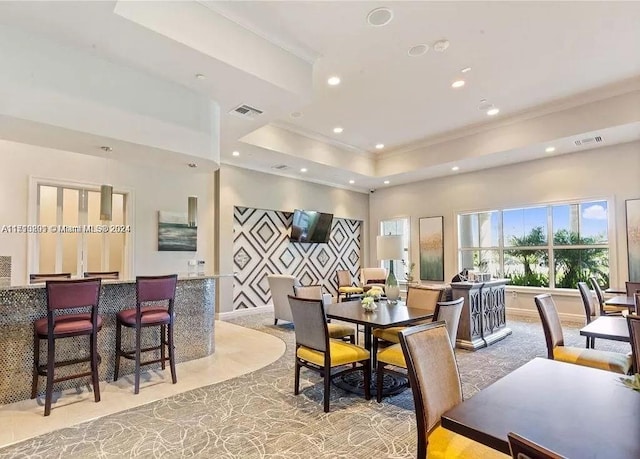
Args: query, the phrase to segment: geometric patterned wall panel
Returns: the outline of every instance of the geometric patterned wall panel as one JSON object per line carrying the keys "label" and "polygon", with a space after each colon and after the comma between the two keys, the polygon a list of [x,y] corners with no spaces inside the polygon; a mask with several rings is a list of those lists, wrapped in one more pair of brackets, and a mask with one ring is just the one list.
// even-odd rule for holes
{"label": "geometric patterned wall panel", "polygon": [[0,256],[0,287],[6,287],[10,286],[11,280],[11,256]]}
{"label": "geometric patterned wall panel", "polygon": [[292,222],[293,213],[287,212],[241,207],[234,207],[234,231],[233,252],[235,277],[233,291],[234,310],[264,306],[270,302],[271,296],[267,280],[267,274],[290,274],[296,276],[303,285],[323,285],[324,291],[337,297],[337,284],[336,269],[348,269],[354,279],[358,279],[361,255],[361,221],[335,218],[333,220],[329,243],[292,243],[289,239],[289,232]]}

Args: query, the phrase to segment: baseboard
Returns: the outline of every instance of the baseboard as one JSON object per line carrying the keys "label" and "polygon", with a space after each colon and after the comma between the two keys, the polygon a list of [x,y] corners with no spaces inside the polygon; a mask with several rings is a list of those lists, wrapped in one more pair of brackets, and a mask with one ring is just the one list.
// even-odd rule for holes
{"label": "baseboard", "polygon": [[[539,313],[535,310],[516,308],[506,308],[507,318],[512,317],[518,317],[534,319],[540,319]],[[586,321],[584,315],[575,314],[567,313],[557,313],[561,321],[582,324]]]}
{"label": "baseboard", "polygon": [[267,305],[258,307],[241,309],[227,312],[217,313],[215,318],[218,320],[228,320],[239,317],[270,312],[273,313],[274,308],[272,304]]}

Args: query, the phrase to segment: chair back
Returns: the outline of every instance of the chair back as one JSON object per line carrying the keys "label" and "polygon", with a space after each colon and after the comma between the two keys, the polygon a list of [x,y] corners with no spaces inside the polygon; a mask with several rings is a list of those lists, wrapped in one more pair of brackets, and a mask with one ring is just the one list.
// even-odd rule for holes
{"label": "chair back", "polygon": [[454,352],[448,334],[445,322],[433,322],[403,329],[399,334],[401,346],[405,357],[410,384],[413,394],[417,425],[418,439],[418,457],[426,457],[426,449],[428,433],[438,424],[443,413],[462,402],[462,388]]}
{"label": "chair back", "polygon": [[464,303],[464,298],[462,297],[456,300],[447,302],[443,301],[437,302],[433,318],[433,322],[441,321],[445,321],[451,344],[455,349],[458,327]]}
{"label": "chair back", "polygon": [[633,372],[634,374],[640,372],[640,316],[636,314],[628,314],[627,317],[632,354],[632,360]]}
{"label": "chair back", "polygon": [[588,286],[586,282],[578,282],[577,284],[581,297],[585,312],[586,324],[588,324],[591,322],[592,318],[596,316],[596,312],[593,303],[593,297],[591,291]]}
{"label": "chair back", "polygon": [[137,276],[136,279],[137,316],[139,317],[141,308],[145,303],[154,302],[167,302],[167,310],[172,318],[173,313],[175,294],[177,282],[177,274],[171,275],[157,276]]}
{"label": "chair back", "polygon": [[318,300],[322,299],[323,292],[321,285],[303,286],[297,286],[295,284],[293,288],[295,296],[299,298],[311,299]]}
{"label": "chair back", "polygon": [[437,303],[445,300],[446,291],[444,287],[440,288],[440,287],[412,286],[407,287],[407,298],[406,303],[407,307],[417,308],[435,312]]}
{"label": "chair back", "polygon": [[274,308],[274,315],[276,319],[280,319],[292,322],[292,317],[288,299],[288,296],[294,294],[294,286],[299,286],[300,284],[297,278],[291,275],[281,274],[268,274],[267,278]]}
{"label": "chair back", "polygon": [[567,459],[562,456],[531,441],[519,435],[509,431],[508,438],[512,459]]}
{"label": "chair back", "polygon": [[42,283],[49,280],[71,279],[71,273],[47,273],[29,274],[30,284],[37,283]]}
{"label": "chair back", "polygon": [[556,306],[554,301],[550,294],[542,294],[536,296],[534,299],[540,316],[543,327],[548,353],[548,358],[553,360],[553,349],[557,346],[564,346],[564,341],[563,334],[560,320],[558,315]]}
{"label": "chair back", "polygon": [[634,301],[635,305],[634,312],[636,315],[640,315],[640,293],[636,292],[634,295]]}
{"label": "chair back", "polygon": [[594,291],[598,302],[600,311],[600,316],[605,315],[604,306],[604,293],[598,283],[596,278],[592,276],[593,277],[589,277],[589,280]]}
{"label": "chair back", "polygon": [[101,286],[101,279],[76,279],[72,280],[50,280],[46,281],[47,314],[47,326],[49,339],[52,340],[54,331],[56,311],[69,309],[86,308],[90,308],[91,319],[93,330],[97,330],[98,309]]}
{"label": "chair back", "polygon": [[634,296],[634,293],[639,292],[640,292],[640,282],[633,282],[627,281],[625,284],[627,297],[628,296],[630,297]]}
{"label": "chair back", "polygon": [[384,286],[387,276],[387,272],[385,268],[375,267],[377,268],[361,268],[361,282],[362,286],[369,285],[380,285]]}
{"label": "chair back", "polygon": [[352,285],[352,279],[351,274],[349,270],[337,270],[336,273],[337,273],[338,287],[351,287]]}
{"label": "chair back", "polygon": [[296,340],[296,344],[322,352],[327,352],[329,348],[329,337],[326,316],[323,303],[320,299],[305,299],[289,295],[288,298],[293,319]]}
{"label": "chair back", "polygon": [[84,278],[91,278],[112,279],[119,279],[119,271],[111,271],[109,272],[84,272]]}

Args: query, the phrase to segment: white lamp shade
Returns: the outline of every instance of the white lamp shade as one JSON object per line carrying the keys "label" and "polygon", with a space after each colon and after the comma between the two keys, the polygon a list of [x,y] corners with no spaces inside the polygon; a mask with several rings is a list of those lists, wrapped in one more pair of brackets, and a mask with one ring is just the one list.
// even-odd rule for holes
{"label": "white lamp shade", "polygon": [[197,196],[188,196],[188,226],[197,227]]}
{"label": "white lamp shade", "polygon": [[112,221],[112,201],[113,187],[110,185],[101,185],[100,192],[100,219],[103,221]]}
{"label": "white lamp shade", "polygon": [[380,236],[377,236],[377,256],[378,260],[398,260],[403,258],[404,250],[402,240],[402,236],[398,235],[384,235]]}

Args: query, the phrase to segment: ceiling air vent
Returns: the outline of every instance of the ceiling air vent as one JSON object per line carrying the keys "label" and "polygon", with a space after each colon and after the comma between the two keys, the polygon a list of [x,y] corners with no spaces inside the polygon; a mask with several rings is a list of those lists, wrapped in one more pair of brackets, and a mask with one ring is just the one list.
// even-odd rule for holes
{"label": "ceiling air vent", "polygon": [[574,143],[576,146],[580,146],[587,145],[593,143],[598,143],[603,142],[603,138],[600,136],[595,136],[593,137],[588,137],[583,139],[575,140]]}
{"label": "ceiling air vent", "polygon": [[253,120],[263,113],[263,111],[250,106],[245,104],[243,104],[228,112],[230,113],[243,118]]}
{"label": "ceiling air vent", "polygon": [[277,170],[285,170],[289,168],[289,166],[282,164],[278,164],[280,165],[275,165],[271,167],[272,169]]}

